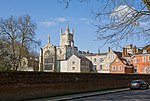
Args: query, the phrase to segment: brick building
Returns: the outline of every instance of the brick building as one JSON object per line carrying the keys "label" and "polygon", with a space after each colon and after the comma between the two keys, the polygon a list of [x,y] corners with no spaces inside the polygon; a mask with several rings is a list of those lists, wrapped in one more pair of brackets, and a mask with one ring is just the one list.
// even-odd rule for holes
{"label": "brick building", "polygon": [[134,72],[136,73],[145,74],[150,73],[150,45],[145,46],[144,48],[141,48],[143,49],[139,51],[139,52],[132,56],[131,61],[131,62],[134,66]]}

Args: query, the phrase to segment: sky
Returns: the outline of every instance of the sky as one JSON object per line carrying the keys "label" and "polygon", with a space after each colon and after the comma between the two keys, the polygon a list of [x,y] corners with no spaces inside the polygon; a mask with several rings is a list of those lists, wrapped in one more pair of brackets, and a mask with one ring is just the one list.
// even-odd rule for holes
{"label": "sky", "polygon": [[[74,38],[75,46],[77,46],[79,50],[85,51],[89,50],[91,52],[98,52],[98,48],[100,48],[101,52],[107,52],[108,48],[108,47],[112,47],[110,45],[106,45],[102,47],[101,48],[102,44],[101,42],[96,40],[96,27],[91,24],[91,9],[100,4],[94,3],[92,3],[92,5],[85,3],[81,3],[77,1],[79,0],[74,0],[70,3],[69,8],[65,8],[65,4],[58,2],[60,0],[0,0],[0,18],[7,18],[11,16],[11,15],[19,17],[20,16],[27,15],[31,16],[32,21],[37,24],[36,37],[36,39],[40,39],[42,43],[41,47],[42,47],[47,43],[48,35],[50,35],[50,40],[51,44],[58,46],[59,46],[60,33],[60,29],[61,27],[64,33],[67,24],[68,25],[70,29],[74,29]],[[114,50],[118,49],[117,48],[116,46]]]}

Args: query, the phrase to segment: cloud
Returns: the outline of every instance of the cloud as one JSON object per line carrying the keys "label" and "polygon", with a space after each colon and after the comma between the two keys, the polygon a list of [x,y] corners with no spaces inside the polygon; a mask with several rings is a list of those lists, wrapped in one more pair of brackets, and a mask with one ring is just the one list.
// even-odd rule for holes
{"label": "cloud", "polygon": [[69,22],[69,23],[78,24],[89,24],[90,22],[91,21],[87,18],[80,18],[76,19],[68,17],[59,17],[52,19],[49,21],[44,21],[40,22],[40,25],[47,27],[51,27],[59,25],[61,23],[65,23],[65,24]]}
{"label": "cloud", "polygon": [[79,18],[79,22],[86,23],[84,24],[89,24],[90,22],[89,18]]}
{"label": "cloud", "polygon": [[65,18],[61,17],[58,17],[49,21],[44,21],[40,22],[41,25],[46,27],[50,27],[58,25],[60,23],[66,22],[69,21]]}
{"label": "cloud", "polygon": [[135,12],[133,7],[129,7],[126,5],[121,5],[119,6],[113,10],[112,15],[111,13],[111,17],[115,19],[121,20],[124,19],[122,20],[127,20],[134,16]]}
{"label": "cloud", "polygon": [[56,26],[58,24],[56,22],[50,21],[44,21],[40,23],[42,25],[46,27]]}
{"label": "cloud", "polygon": [[68,19],[61,17],[59,17],[55,19],[57,23],[58,22],[66,22],[67,20]]}

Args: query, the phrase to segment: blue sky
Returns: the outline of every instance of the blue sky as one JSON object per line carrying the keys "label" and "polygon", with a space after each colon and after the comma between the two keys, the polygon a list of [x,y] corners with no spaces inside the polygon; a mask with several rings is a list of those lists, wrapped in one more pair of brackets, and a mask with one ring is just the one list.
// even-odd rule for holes
{"label": "blue sky", "polygon": [[[41,40],[43,47],[47,42],[47,38],[50,33],[51,40],[51,44],[59,46],[59,42],[60,28],[62,28],[64,32],[66,25],[69,25],[70,30],[71,29],[73,28],[75,32],[74,35],[75,47],[76,45],[79,49],[80,50],[88,50],[91,52],[97,52],[99,46],[102,52],[106,52],[109,46],[110,45],[108,45],[101,47],[102,45],[100,41],[95,41],[96,39],[96,28],[90,23],[91,17],[91,8],[95,8],[93,7],[100,5],[96,3],[92,3],[92,5],[88,4],[85,3],[85,4],[78,2],[78,0],[73,0],[73,2],[71,2],[69,8],[66,9],[64,4],[59,3],[57,0],[0,0],[0,17],[2,18],[6,18],[12,15],[17,17],[20,16],[25,15],[27,14],[31,16],[33,23],[34,21],[37,25],[36,36],[37,34],[36,38]],[[115,48],[114,51],[116,48],[115,46]]]}

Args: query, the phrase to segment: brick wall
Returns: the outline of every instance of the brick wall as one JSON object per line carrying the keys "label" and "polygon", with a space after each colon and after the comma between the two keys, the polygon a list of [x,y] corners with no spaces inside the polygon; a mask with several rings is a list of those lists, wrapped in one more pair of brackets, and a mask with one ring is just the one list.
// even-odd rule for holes
{"label": "brick wall", "polygon": [[8,101],[18,100],[32,99],[37,98],[54,96],[67,94],[78,93],[83,92],[100,90],[111,89],[128,87],[129,82],[134,79],[143,79],[149,82],[150,84],[150,75],[129,74],[107,74],[87,73],[57,73],[37,72],[0,72],[0,97],[1,101],[3,100]]}

